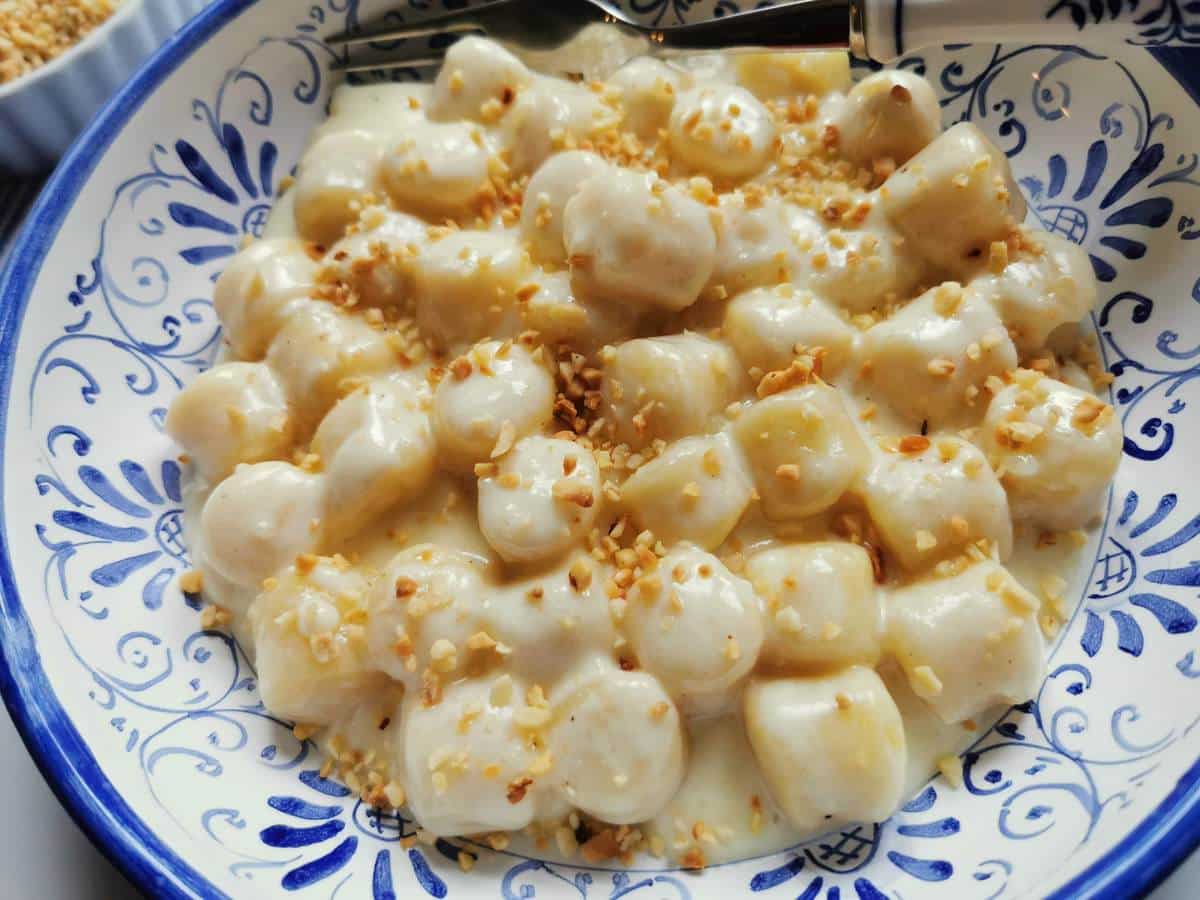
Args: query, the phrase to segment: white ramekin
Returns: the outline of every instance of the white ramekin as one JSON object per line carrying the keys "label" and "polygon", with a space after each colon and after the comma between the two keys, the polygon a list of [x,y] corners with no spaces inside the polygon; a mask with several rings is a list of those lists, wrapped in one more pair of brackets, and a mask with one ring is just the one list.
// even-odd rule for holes
{"label": "white ramekin", "polygon": [[49,169],[107,99],[131,77],[148,56],[206,4],[207,0],[123,0],[112,17],[65,53],[36,70],[0,87],[0,171],[23,176]]}

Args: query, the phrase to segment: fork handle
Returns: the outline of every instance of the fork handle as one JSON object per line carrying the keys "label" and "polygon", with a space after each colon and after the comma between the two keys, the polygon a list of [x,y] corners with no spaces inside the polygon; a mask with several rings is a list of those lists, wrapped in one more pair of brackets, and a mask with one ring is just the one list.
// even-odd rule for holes
{"label": "fork handle", "polygon": [[1157,0],[1149,4],[1138,0],[851,0],[852,18],[856,25],[857,51],[881,62],[889,62],[919,48],[950,43],[997,43],[1009,41],[1046,44],[1128,43],[1138,45],[1200,45],[1200,4],[1178,0]]}

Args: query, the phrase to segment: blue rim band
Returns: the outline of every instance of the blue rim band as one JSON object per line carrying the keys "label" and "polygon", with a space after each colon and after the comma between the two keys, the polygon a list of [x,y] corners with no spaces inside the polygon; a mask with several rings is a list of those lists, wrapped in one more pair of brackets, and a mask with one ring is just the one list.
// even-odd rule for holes
{"label": "blue rim band", "polygon": [[[105,774],[56,697],[43,670],[33,632],[17,595],[4,522],[0,524],[0,693],[28,749],[59,800],[93,842],[144,892],[155,897],[218,898],[227,896],[178,856],[135,815]],[[43,261],[63,221],[102,154],[151,93],[203,43],[258,0],[216,0],[166,43],[107,105],[71,148],[29,215],[0,278],[0,469],[3,473],[4,440],[19,327]],[[1200,764],[1198,760],[1181,778],[1170,794],[1124,839],[1050,897],[1054,900],[1143,896],[1200,844]],[[1194,98],[1200,97],[1198,69],[1154,55]],[[0,478],[0,512],[3,508],[3,482]],[[1200,51],[1187,62],[1200,63]]]}

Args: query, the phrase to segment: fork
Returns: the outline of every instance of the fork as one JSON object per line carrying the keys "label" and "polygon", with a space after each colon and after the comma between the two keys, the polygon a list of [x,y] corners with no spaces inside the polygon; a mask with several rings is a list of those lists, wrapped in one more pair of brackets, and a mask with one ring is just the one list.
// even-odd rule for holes
{"label": "fork", "polygon": [[[1196,44],[1200,39],[1200,3],[1170,4],[1150,13],[1131,0],[925,0],[791,0],[702,22],[663,27],[642,25],[609,0],[496,0],[488,4],[404,24],[342,34],[326,39],[329,44],[342,48],[335,68],[347,72],[438,65],[450,43],[468,34],[484,35],[523,52],[546,52],[560,49],[590,25],[606,23],[636,39],[628,42],[628,55],[776,49],[848,49],[857,56],[887,63],[919,47],[955,42],[995,43],[1012,40],[1031,43],[1070,44],[1093,41],[1159,45]],[[386,43],[427,37],[428,47],[418,52]],[[351,58],[349,48],[372,44],[376,57],[364,61]]]}

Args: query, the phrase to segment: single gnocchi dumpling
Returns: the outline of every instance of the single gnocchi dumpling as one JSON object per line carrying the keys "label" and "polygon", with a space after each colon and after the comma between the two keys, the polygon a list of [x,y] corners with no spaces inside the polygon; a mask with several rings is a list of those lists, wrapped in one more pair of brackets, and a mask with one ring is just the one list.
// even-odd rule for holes
{"label": "single gnocchi dumpling", "polygon": [[476,638],[477,652],[500,661],[514,673],[539,684],[554,685],[583,659],[594,658],[612,661],[617,653],[617,640],[605,587],[612,573],[612,568],[601,565],[581,550],[552,569],[508,582],[500,591],[490,592],[484,612],[487,630]]}
{"label": "single gnocchi dumpling", "polygon": [[409,377],[395,376],[371,381],[340,400],[326,416],[313,437],[312,450],[320,457],[326,476],[326,507],[323,520],[326,537],[344,540],[372,523],[390,507],[412,501],[424,491],[434,476],[436,451],[429,415],[430,397],[425,383]]}
{"label": "single gnocchi dumpling", "polygon": [[240,466],[214,489],[205,503],[200,520],[200,537],[205,560],[218,574],[239,586],[256,587],[266,578],[292,562],[298,555],[312,550],[318,545],[324,486],[324,479],[285,462],[271,461]]}
{"label": "single gnocchi dumpling", "polygon": [[668,130],[673,158],[693,170],[723,180],[739,180],[751,177],[765,168],[772,154],[776,132],[768,109],[751,93],[741,87],[709,83],[698,86],[680,94],[671,113]]}
{"label": "single gnocchi dumpling", "polygon": [[766,605],[766,637],[760,661],[775,670],[789,672],[827,671],[851,664],[875,665],[879,660],[882,635],[882,612],[871,558],[863,547],[847,542],[820,542],[800,544],[787,544],[749,556],[744,574]]}
{"label": "single gnocchi dumpling", "polygon": [[744,713],[748,737],[773,798],[797,830],[809,834],[848,822],[876,822],[889,817],[899,805],[904,784],[907,750],[901,715],[878,675],[866,666],[852,666],[831,675],[755,681],[745,690]]}
{"label": "single gnocchi dumpling", "polygon": [[443,121],[468,119],[480,122],[494,121],[511,107],[517,96],[533,79],[532,73],[517,57],[497,43],[477,36],[468,36],[455,43],[447,52],[443,64],[433,85],[429,113],[432,118]]}
{"label": "single gnocchi dumpling", "polygon": [[315,557],[282,570],[252,603],[248,615],[253,634],[258,687],[264,703],[273,715],[317,725],[330,723],[360,702],[362,697],[384,687],[386,679],[368,665],[364,627],[367,584],[363,575],[332,559]]}
{"label": "single gnocchi dumpling", "polygon": [[567,203],[564,212],[564,244],[576,291],[588,298],[679,312],[695,302],[713,270],[716,238],[706,207],[654,175],[615,168],[589,178]]}
{"label": "single gnocchi dumpling", "polygon": [[715,263],[711,281],[731,295],[759,286],[772,286],[790,281],[797,268],[797,258],[793,232],[797,229],[806,230],[810,222],[816,228],[809,212],[771,198],[749,202],[743,194],[735,192],[722,195],[719,202],[719,215],[715,217],[717,239]]}
{"label": "single gnocchi dumpling", "polygon": [[660,129],[666,128],[678,93],[683,89],[686,79],[685,73],[666,63],[651,57],[636,57],[611,75],[607,83],[619,89],[624,128],[643,139],[656,138]]}
{"label": "single gnocchi dumpling", "polygon": [[746,581],[732,573],[718,558],[697,548],[683,545],[669,551],[654,570],[643,574],[629,590],[625,618],[627,634],[641,666],[658,676],[677,699],[697,699],[728,691],[754,668],[763,640],[763,625],[759,599]]}
{"label": "single gnocchi dumpling", "polygon": [[478,498],[479,527],[491,547],[507,562],[536,563],[560,558],[587,533],[595,522],[600,501],[600,474],[591,452],[570,440],[530,436],[522,439],[495,464],[484,464],[479,483]]}
{"label": "single gnocchi dumpling", "polygon": [[960,554],[968,546],[985,540],[1003,561],[1011,555],[1013,535],[1008,503],[1003,488],[982,453],[969,443],[957,437],[944,436],[924,441],[908,438],[916,446],[880,455],[864,482],[863,494],[867,509],[889,553],[909,572],[918,572],[943,559]]}
{"label": "single gnocchi dumpling", "polygon": [[520,830],[534,820],[566,812],[566,805],[559,797],[552,764],[530,741],[530,730],[521,725],[526,721],[524,687],[505,674],[493,677],[467,679],[448,687],[437,703],[427,703],[413,693],[405,698],[403,720],[403,754],[406,776],[404,781],[409,807],[425,829],[438,835],[456,835],[495,831]]}
{"label": "single gnocchi dumpling", "polygon": [[546,367],[523,346],[492,341],[478,345],[463,356],[455,359],[435,390],[433,405],[433,424],[441,465],[452,470],[471,472],[475,464],[499,458],[509,451],[520,438],[539,431],[552,417],[555,394],[554,380]]}
{"label": "single gnocchi dumpling", "polygon": [[717,548],[735,527],[751,500],[753,484],[740,452],[726,434],[685,438],[668,446],[664,452],[636,470],[621,486],[622,503],[630,512],[639,529],[648,530],[668,546],[685,540],[709,550]]}
{"label": "single gnocchi dumpling", "polygon": [[295,308],[307,303],[317,281],[318,267],[304,242],[290,238],[271,238],[256,241],[238,253],[223,271],[214,288],[213,305],[222,324],[224,337],[236,357],[246,360],[261,360],[277,333],[287,321]]}
{"label": "single gnocchi dumpling", "polygon": [[175,398],[168,412],[165,425],[168,434],[186,450],[200,475],[208,482],[215,483],[229,475],[238,463],[253,463],[284,457],[290,451],[294,429],[283,390],[273,372],[261,363],[230,362],[215,367],[200,375]]}
{"label": "single gnocchi dumpling", "polygon": [[621,670],[611,663],[588,665],[553,692],[554,715],[547,744],[555,762],[552,778],[572,805],[604,822],[629,825],[649,818],[670,799],[683,779],[685,768],[685,743],[679,712],[657,679],[648,672]]}
{"label": "single gnocchi dumpling", "polygon": [[573,292],[569,273],[563,271],[543,272],[535,275],[531,284],[537,289],[519,306],[524,327],[535,331],[540,342],[549,348],[564,344],[580,350],[592,350],[620,340],[626,335],[635,333],[642,314],[638,309],[622,305],[579,299]]}
{"label": "single gnocchi dumpling", "polygon": [[962,122],[945,131],[893,174],[879,192],[888,220],[906,239],[906,248],[954,275],[966,274],[981,256],[985,258],[993,241],[1003,241],[1024,218],[1026,206],[1004,154],[972,123]]}
{"label": "single gnocchi dumpling", "polygon": [[1051,233],[1038,232],[1029,236],[1030,246],[1018,252],[1015,258],[1009,258],[1007,250],[997,247],[998,256],[992,266],[1004,266],[999,272],[972,280],[971,287],[992,304],[1003,321],[1019,350],[1031,353],[1045,346],[1052,332],[1065,324],[1080,322],[1096,304],[1097,287],[1094,273],[1086,252],[1076,244]]}
{"label": "single gnocchi dumpling", "polygon": [[328,248],[341,237],[346,227],[356,221],[362,208],[370,203],[380,185],[380,165],[384,146],[377,135],[364,130],[355,130],[327,135],[314,142],[301,159],[295,183],[292,188],[296,226],[301,237]]}
{"label": "single gnocchi dumpling", "polygon": [[900,238],[880,213],[873,210],[865,218],[860,229],[850,230],[819,228],[810,220],[805,229],[795,231],[802,267],[798,280],[832,303],[852,314],[865,313],[898,303],[910,297],[925,273],[925,265],[900,245]]}
{"label": "single gnocchi dumpling", "polygon": [[355,306],[378,307],[401,307],[411,299],[413,261],[426,244],[427,224],[416,217],[372,206],[360,216],[357,229],[333,245],[325,256],[318,278],[322,292],[329,292],[335,300],[353,300]]}
{"label": "single gnocchi dumpling", "polygon": [[759,288],[739,295],[727,306],[721,334],[733,346],[744,368],[767,372],[786,369],[798,355],[822,347],[822,375],[834,377],[846,366],[853,348],[854,334],[848,324],[827,305],[808,291],[798,290],[788,283],[771,288]]}
{"label": "single gnocchi dumpling", "polygon": [[473,635],[487,627],[483,615],[485,595],[491,588],[485,582],[486,562],[472,554],[424,543],[402,551],[394,556],[373,584],[368,604],[367,640],[373,666],[413,690],[419,688],[436,693],[443,681],[451,681],[466,668],[469,658],[468,642]]}
{"label": "single gnocchi dumpling", "polygon": [[618,121],[618,111],[605,103],[603,97],[586,86],[554,79],[541,78],[521,92],[510,116],[505,119],[513,171],[523,175],[535,170],[556,151],[575,145]]}
{"label": "single gnocchi dumpling", "polygon": [[980,445],[995,467],[1006,490],[1013,517],[1050,530],[1067,530],[1087,525],[1097,517],[1120,461],[1124,441],[1121,423],[1113,408],[1088,392],[1023,370],[1014,383],[993,397],[980,431]]}
{"label": "single gnocchi dumpling", "polygon": [[922,76],[903,70],[887,70],[872,74],[858,82],[850,91],[833,119],[838,135],[838,147],[845,156],[859,165],[869,167],[875,161],[889,159],[897,165],[902,165],[936,138],[941,130],[941,109],[931,84]]}
{"label": "single gnocchi dumpling", "polygon": [[842,51],[737,54],[733,56],[738,81],[762,100],[789,99],[811,94],[818,96],[846,90],[850,84],[849,55]]}
{"label": "single gnocchi dumpling", "polygon": [[400,210],[436,219],[465,215],[488,182],[490,153],[485,143],[479,126],[458,122],[449,123],[425,122],[408,129],[382,157],[381,174],[383,185],[393,202]]}
{"label": "single gnocchi dumpling", "polygon": [[891,404],[897,413],[914,426],[926,420],[931,428],[943,428],[979,419],[987,396],[982,394],[989,376],[1000,376],[1017,366],[1017,351],[1005,328],[990,304],[976,293],[950,281],[922,294],[888,319],[870,328],[861,338],[860,354],[864,361],[864,377],[873,394]]}
{"label": "single gnocchi dumpling", "polygon": [[800,518],[817,514],[834,505],[855,483],[867,462],[867,450],[837,391],[821,382],[790,389],[758,401],[740,414],[733,424],[733,433],[749,463],[765,515],[775,520]]}
{"label": "single gnocchi dumpling", "polygon": [[606,364],[602,391],[611,408],[618,438],[635,447],[641,447],[658,438],[669,441],[707,430],[710,421],[721,414],[727,405],[737,399],[745,387],[745,379],[735,355],[722,343],[696,335],[686,333],[674,336],[635,339],[617,346]]}
{"label": "single gnocchi dumpling", "polygon": [[543,264],[560,265],[566,262],[566,250],[564,244],[564,210],[567,203],[588,179],[609,170],[609,164],[597,154],[586,151],[573,150],[555,154],[547,159],[531,177],[524,193],[521,222],[521,236],[529,243],[535,260]]}
{"label": "single gnocchi dumpling", "polygon": [[1023,702],[1036,694],[1044,673],[1044,643],[1036,618],[1039,602],[1000,565],[987,559],[952,577],[924,579],[894,590],[887,604],[887,649],[899,661],[913,690],[947,723],[966,721],[992,705]]}
{"label": "single gnocchi dumpling", "polygon": [[330,304],[312,303],[295,311],[273,341],[267,355],[267,362],[283,385],[295,417],[304,427],[314,427],[345,391],[348,379],[382,374],[398,364],[396,353],[383,332],[371,326],[361,317],[345,313]]}
{"label": "single gnocchi dumpling", "polygon": [[457,231],[433,243],[414,260],[414,289],[417,322],[423,334],[443,348],[491,337],[510,337],[520,321],[515,309],[517,293],[525,286],[533,270],[528,256],[513,237],[507,234],[477,231]]}

